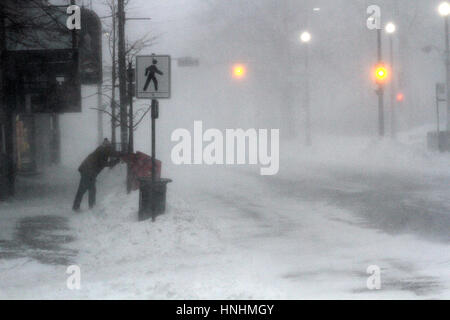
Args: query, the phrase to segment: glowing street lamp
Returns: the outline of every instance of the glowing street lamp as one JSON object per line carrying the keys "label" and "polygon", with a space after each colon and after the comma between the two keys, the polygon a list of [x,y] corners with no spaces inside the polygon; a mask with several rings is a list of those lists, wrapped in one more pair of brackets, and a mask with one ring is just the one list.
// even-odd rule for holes
{"label": "glowing street lamp", "polygon": [[449,16],[450,14],[450,4],[447,2],[443,2],[439,5],[438,10],[440,15],[444,17]]}
{"label": "glowing street lamp", "polygon": [[235,64],[233,67],[233,72],[232,70],[233,77],[237,79],[241,79],[245,77],[246,73],[246,68],[244,65],[240,64]]}
{"label": "glowing street lamp", "polygon": [[393,23],[391,22],[387,24],[385,28],[386,32],[389,34],[391,34],[395,32],[396,30],[396,25]]}
{"label": "glowing street lamp", "polygon": [[306,31],[304,32],[300,35],[300,40],[304,43],[308,43],[310,42],[312,37],[310,33]]}

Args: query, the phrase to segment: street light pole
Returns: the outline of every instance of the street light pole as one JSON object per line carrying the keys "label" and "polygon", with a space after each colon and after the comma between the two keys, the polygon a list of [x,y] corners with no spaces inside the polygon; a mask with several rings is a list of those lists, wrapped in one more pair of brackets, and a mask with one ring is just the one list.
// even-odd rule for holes
{"label": "street light pole", "polygon": [[309,46],[307,43],[305,46],[305,91],[304,95],[305,103],[305,142],[307,146],[311,146],[312,144],[311,129],[311,116],[310,103],[309,80]]}
{"label": "street light pole", "polygon": [[301,34],[300,39],[305,45],[304,70],[305,73],[304,78],[304,95],[303,93],[304,98],[305,118],[305,142],[306,146],[312,146],[311,127],[311,116],[310,103],[309,80],[309,43],[311,40],[311,34],[306,31]]}
{"label": "street light pole", "polygon": [[389,34],[390,54],[390,60],[391,78],[390,93],[390,97],[391,131],[391,138],[394,139],[396,138],[396,112],[395,95],[396,85],[395,87],[394,66],[394,55],[393,40],[394,34],[396,30],[396,27],[394,23],[388,23],[385,28],[387,33]]}
{"label": "street light pole", "polygon": [[[377,91],[378,99],[378,115],[379,133],[380,137],[384,137],[385,133],[384,118],[384,84],[380,83]],[[377,29],[377,42],[378,56],[378,60],[379,64],[382,64],[382,47],[381,36],[382,34],[381,29]]]}
{"label": "street light pole", "polygon": [[450,131],[450,53],[449,32],[449,18],[448,13],[445,17],[445,33],[446,55],[446,73],[447,95],[447,131]]}
{"label": "street light pole", "polygon": [[440,15],[444,17],[445,23],[445,40],[446,72],[447,99],[447,131],[450,131],[450,60],[449,25],[450,5],[447,1],[443,1],[439,6],[438,10]]}
{"label": "street light pole", "polygon": [[392,77],[391,80],[390,100],[391,122],[391,136],[394,140],[396,137],[396,115],[395,94],[395,86],[393,77],[394,73],[394,64],[393,43],[393,39],[391,35],[390,40],[390,65]]}

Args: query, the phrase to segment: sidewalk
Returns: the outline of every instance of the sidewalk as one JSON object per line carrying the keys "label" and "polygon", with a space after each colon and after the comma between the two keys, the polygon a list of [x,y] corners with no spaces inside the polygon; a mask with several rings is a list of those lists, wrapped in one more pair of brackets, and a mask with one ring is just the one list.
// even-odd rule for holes
{"label": "sidewalk", "polygon": [[74,190],[77,182],[76,171],[55,167],[39,175],[35,176],[17,178],[16,198],[0,203],[0,260],[24,258],[37,261],[44,264],[53,264],[68,265],[76,254],[76,250],[65,248],[65,244],[72,242],[74,238],[71,234],[69,227],[70,207]]}

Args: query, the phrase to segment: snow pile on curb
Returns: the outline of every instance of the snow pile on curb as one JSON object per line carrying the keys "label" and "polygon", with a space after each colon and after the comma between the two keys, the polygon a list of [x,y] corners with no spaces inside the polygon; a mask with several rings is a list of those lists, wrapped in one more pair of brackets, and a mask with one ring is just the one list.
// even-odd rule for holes
{"label": "snow pile on curb", "polygon": [[[108,195],[99,195],[100,201],[95,209],[81,214],[73,219],[71,223],[77,239],[72,245],[79,250],[78,263],[84,275],[85,286],[82,298],[101,296],[107,298],[174,298],[175,291],[171,291],[167,286],[177,287],[181,284],[174,284],[174,279],[166,279],[165,274],[179,275],[180,271],[192,263],[192,257],[217,253],[224,250],[218,239],[219,232],[214,226],[213,217],[200,216],[172,190],[168,194],[167,212],[157,218],[157,223],[152,223],[151,219],[143,222],[138,222],[138,190],[126,195],[124,183],[126,172],[125,168],[119,167],[108,172],[99,178],[98,187],[107,191]],[[145,285],[149,296],[125,288],[122,296],[113,283],[118,283],[122,286],[129,282],[136,286]],[[190,281],[189,275],[179,276],[185,283]],[[191,295],[195,298],[195,291]]]}
{"label": "snow pile on curb", "polygon": [[[125,173],[125,168],[117,168],[100,183],[101,187],[109,190],[94,210],[84,213],[72,222],[78,237],[87,247],[101,247],[108,250],[113,244],[116,252],[119,245],[124,249],[128,246],[143,245],[143,249],[151,247],[152,254],[156,252],[164,254],[165,252],[180,248],[194,247],[198,249],[207,247],[203,238],[211,235],[191,232],[187,229],[200,230],[208,230],[202,227],[204,216],[201,220],[189,207],[187,203],[172,192],[168,192],[167,207],[166,214],[157,217],[157,223],[153,223],[149,220],[142,222],[138,222],[138,211],[139,191],[134,191],[127,195],[124,187]],[[92,241],[97,244],[88,244]],[[212,234],[216,233],[211,229]]]}
{"label": "snow pile on curb", "polygon": [[303,141],[292,141],[282,144],[281,151],[281,168],[284,162],[288,166],[300,162],[304,164],[320,164],[328,166],[340,166],[355,169],[377,171],[375,170],[421,173],[444,175],[450,175],[449,155],[428,151],[426,145],[426,133],[431,130],[429,125],[406,132],[400,133],[397,140],[387,138],[380,140],[376,138],[320,136],[315,137],[313,146],[305,149]]}

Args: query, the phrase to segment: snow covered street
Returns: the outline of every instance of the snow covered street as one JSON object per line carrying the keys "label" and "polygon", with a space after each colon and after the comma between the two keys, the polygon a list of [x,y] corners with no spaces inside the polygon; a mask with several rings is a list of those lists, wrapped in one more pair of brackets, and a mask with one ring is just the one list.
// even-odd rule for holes
{"label": "snow covered street", "polygon": [[[414,300],[450,300],[450,0],[415,1],[403,0],[354,1],[344,0],[179,0],[159,1],[137,0],[0,0],[0,300],[114,300],[155,300],[140,306],[180,317],[253,316],[291,318],[285,314],[304,312],[296,300]],[[277,306],[287,300],[291,309]]]}
{"label": "snow covered street", "polygon": [[[316,159],[298,157],[283,160],[279,176],[261,177],[255,168],[178,167],[165,169],[166,175],[175,179],[168,192],[168,212],[155,221],[137,222],[138,192],[126,195],[124,191],[124,166],[103,172],[99,179],[99,204],[95,209],[75,215],[70,208],[78,177],[73,170],[59,169],[48,176],[45,184],[38,178],[27,182],[41,187],[41,196],[20,203],[16,201],[0,205],[0,298],[113,299],[307,299],[313,298],[350,299],[421,299],[450,298],[449,214],[450,210],[449,188],[450,174],[444,165],[432,171],[415,170],[422,158],[414,160],[400,170],[401,162],[383,166],[382,160],[390,155],[383,150],[383,157],[376,159],[375,154],[365,154],[352,162],[347,157],[344,165],[338,159],[325,165]],[[44,216],[63,225],[50,232],[59,246],[35,249],[25,246],[9,247],[26,221],[30,222],[35,216]],[[70,263],[81,267],[81,290],[68,290],[66,269]],[[367,268],[373,265],[381,267],[381,290],[367,289]],[[40,260],[37,251],[46,257],[64,254],[67,259]],[[358,162],[369,158],[378,164],[363,168]],[[433,159],[426,161],[444,163],[445,159]],[[68,229],[62,223],[68,218]],[[320,151],[314,155],[321,158]]]}

